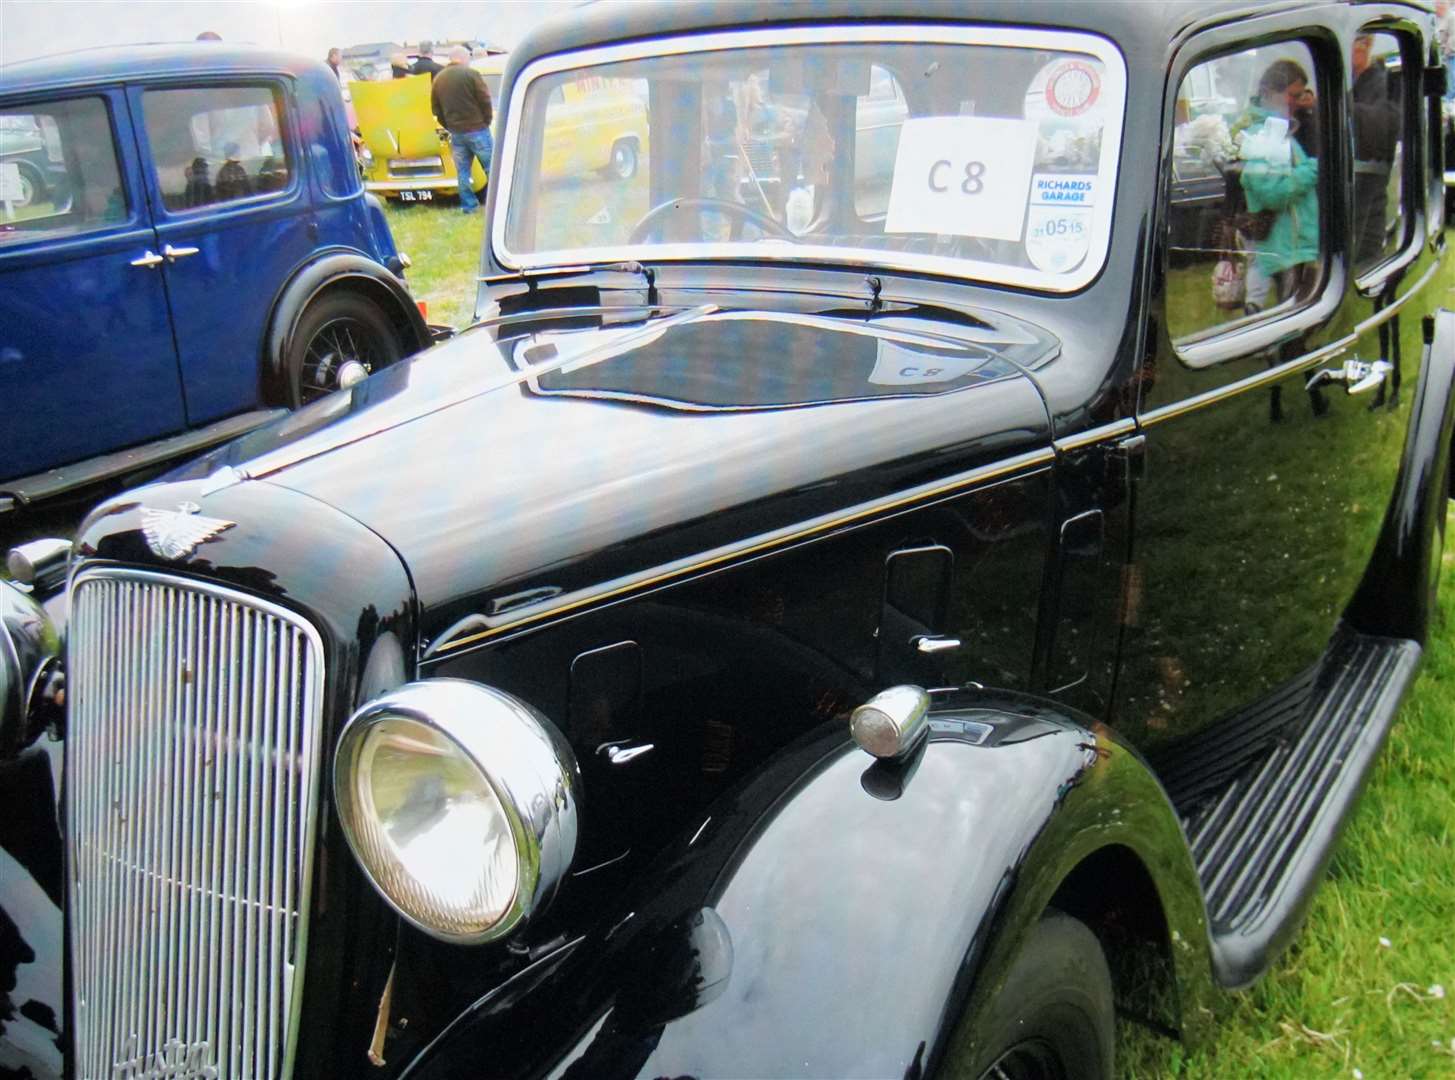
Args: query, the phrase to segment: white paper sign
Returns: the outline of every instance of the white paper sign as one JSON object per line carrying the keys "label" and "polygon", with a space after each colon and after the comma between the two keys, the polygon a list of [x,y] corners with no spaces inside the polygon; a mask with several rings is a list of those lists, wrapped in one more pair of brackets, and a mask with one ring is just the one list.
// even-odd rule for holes
{"label": "white paper sign", "polygon": [[17,202],[23,200],[23,191],[20,172],[18,164],[13,162],[0,163],[0,201]]}
{"label": "white paper sign", "polygon": [[922,233],[967,236],[1015,241],[1021,238],[1036,148],[1037,126],[1028,121],[979,117],[939,117],[906,120],[902,126],[885,225],[886,233]]}

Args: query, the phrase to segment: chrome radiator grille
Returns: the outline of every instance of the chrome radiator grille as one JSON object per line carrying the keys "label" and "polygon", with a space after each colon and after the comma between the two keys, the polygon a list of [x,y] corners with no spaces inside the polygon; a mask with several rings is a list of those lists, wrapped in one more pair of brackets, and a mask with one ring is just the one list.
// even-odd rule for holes
{"label": "chrome radiator grille", "polygon": [[289,1075],[296,1029],[295,998],[300,987],[318,773],[318,740],[323,678],[321,641],[313,628],[283,609],[237,592],[144,572],[101,569],[77,577],[69,626],[67,774],[76,1076],[83,1080],[154,1076],[275,1080]]}

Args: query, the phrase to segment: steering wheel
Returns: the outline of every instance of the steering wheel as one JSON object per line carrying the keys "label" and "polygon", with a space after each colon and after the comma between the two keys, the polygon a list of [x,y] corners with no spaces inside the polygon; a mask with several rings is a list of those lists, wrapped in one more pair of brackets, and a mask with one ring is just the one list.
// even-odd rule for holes
{"label": "steering wheel", "polygon": [[684,197],[667,200],[648,210],[633,227],[628,242],[635,244],[644,242],[656,226],[671,213],[681,210],[713,210],[723,212],[734,219],[730,229],[730,238],[739,239],[743,225],[752,224],[779,238],[796,241],[796,237],[775,219],[738,202],[710,197]]}

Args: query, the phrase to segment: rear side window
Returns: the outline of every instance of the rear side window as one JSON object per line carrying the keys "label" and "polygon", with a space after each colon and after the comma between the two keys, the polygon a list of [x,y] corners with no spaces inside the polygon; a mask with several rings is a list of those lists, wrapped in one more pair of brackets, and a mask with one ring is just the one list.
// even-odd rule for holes
{"label": "rear side window", "polygon": [[1308,46],[1289,40],[1217,57],[1191,68],[1180,84],[1175,104],[1174,157],[1169,209],[1167,322],[1174,341],[1194,341],[1232,326],[1295,309],[1314,297],[1327,244],[1321,226],[1327,182],[1320,168],[1326,129],[1325,110],[1317,98],[1320,75]]}
{"label": "rear side window", "polygon": [[164,207],[173,212],[230,202],[285,189],[291,181],[292,167],[283,138],[281,95],[274,88],[262,86],[221,86],[147,91],[143,96],[145,125]]}
{"label": "rear side window", "polygon": [[0,248],[35,239],[76,235],[128,221],[129,215],[107,104],[101,97],[84,97],[46,103],[35,103],[0,110]]}

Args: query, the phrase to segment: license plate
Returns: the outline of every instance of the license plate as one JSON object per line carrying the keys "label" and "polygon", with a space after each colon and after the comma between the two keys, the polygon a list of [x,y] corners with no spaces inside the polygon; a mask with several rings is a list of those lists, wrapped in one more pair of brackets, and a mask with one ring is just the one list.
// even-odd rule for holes
{"label": "license plate", "polygon": [[404,190],[399,193],[401,201],[406,202],[429,202],[433,200],[434,192],[429,190],[413,191]]}

